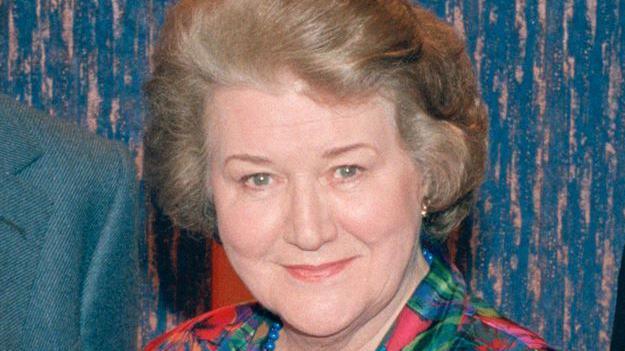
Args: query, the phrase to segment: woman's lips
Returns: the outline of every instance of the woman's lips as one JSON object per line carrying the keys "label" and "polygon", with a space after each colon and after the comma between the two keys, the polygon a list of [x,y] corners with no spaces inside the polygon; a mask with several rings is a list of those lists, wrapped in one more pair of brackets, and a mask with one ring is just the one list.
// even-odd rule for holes
{"label": "woman's lips", "polygon": [[289,274],[296,279],[307,282],[315,282],[323,280],[339,273],[345,269],[356,257],[351,257],[346,259],[331,262],[319,265],[286,265],[284,266]]}

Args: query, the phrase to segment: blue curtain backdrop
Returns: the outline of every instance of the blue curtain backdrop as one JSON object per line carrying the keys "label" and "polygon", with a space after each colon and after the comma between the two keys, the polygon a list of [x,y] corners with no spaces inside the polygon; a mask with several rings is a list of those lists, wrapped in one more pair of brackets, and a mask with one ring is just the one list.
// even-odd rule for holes
{"label": "blue curtain backdrop", "polygon": [[[490,165],[477,210],[463,231],[452,239],[451,253],[466,273],[472,289],[513,319],[538,331],[551,343],[566,350],[604,350],[608,348],[615,297],[617,269],[625,239],[625,1],[614,0],[428,0],[421,3],[449,22],[464,36],[491,115]],[[141,88],[151,68],[150,56],[169,1],[149,0],[0,0],[0,91],[103,136],[125,142],[136,159],[141,178],[143,124],[146,118]],[[209,246],[205,240],[171,229],[166,219],[149,209],[144,257],[145,276],[143,325],[139,336],[143,343],[186,317],[210,308]]]}

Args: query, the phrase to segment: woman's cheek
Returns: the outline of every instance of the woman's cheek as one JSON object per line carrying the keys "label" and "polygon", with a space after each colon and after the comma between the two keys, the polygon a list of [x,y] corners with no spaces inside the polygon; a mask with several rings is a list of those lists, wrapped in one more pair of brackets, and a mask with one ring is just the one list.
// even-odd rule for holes
{"label": "woman's cheek", "polygon": [[269,248],[273,244],[280,232],[281,212],[278,200],[269,198],[261,200],[255,199],[238,194],[234,194],[231,198],[222,208],[218,208],[218,223],[221,239],[240,255],[248,257],[255,257],[262,256]]}
{"label": "woman's cheek", "polygon": [[369,192],[362,192],[345,197],[345,196],[338,198],[335,205],[335,217],[341,229],[356,237],[363,242],[376,242],[382,239],[385,233],[384,228],[388,219],[387,212],[380,200],[380,198]]}
{"label": "woman's cheek", "polygon": [[344,196],[337,197],[337,203],[335,215],[343,229],[358,237],[363,241],[371,243],[386,239],[390,235],[401,233],[412,227],[416,231],[419,225],[419,220],[416,216],[418,204],[416,203],[415,196],[408,193],[411,189],[402,183],[400,178],[393,182],[381,182],[374,185],[368,186],[361,191]]}

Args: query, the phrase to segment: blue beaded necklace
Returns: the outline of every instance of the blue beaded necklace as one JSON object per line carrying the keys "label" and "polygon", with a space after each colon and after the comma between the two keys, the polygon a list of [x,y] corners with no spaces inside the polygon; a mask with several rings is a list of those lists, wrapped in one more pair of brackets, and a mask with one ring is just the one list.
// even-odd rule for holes
{"label": "blue beaded necklace", "polygon": [[271,351],[275,350],[276,344],[277,339],[278,341],[279,336],[279,332],[282,328],[282,324],[279,322],[273,322],[271,325],[264,345],[262,351]]}

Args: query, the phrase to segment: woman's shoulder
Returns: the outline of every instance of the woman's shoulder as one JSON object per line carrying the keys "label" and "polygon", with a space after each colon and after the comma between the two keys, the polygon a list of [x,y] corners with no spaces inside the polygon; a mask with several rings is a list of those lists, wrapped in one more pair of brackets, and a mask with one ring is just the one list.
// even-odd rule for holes
{"label": "woman's shoulder", "polygon": [[150,342],[144,350],[148,351],[165,350],[172,351],[192,349],[205,350],[222,350],[220,346],[226,343],[242,346],[247,345],[252,339],[259,326],[265,323],[267,312],[256,302],[224,307],[204,313],[184,322],[173,329],[163,334]]}
{"label": "woman's shoulder", "polygon": [[548,345],[544,339],[529,329],[520,325],[501,315],[496,310],[479,298],[471,296],[464,309],[460,324],[459,333],[463,342],[473,344],[478,344],[483,347],[486,346],[494,350],[542,350],[547,351],[555,349]]}
{"label": "woman's shoulder", "polygon": [[499,314],[494,308],[481,299],[470,293],[460,271],[453,265],[439,255],[432,255],[429,260],[430,270],[409,301],[407,313],[412,313],[412,317],[399,321],[398,329],[405,324],[403,333],[407,335],[416,334],[408,349],[449,350],[504,350],[508,351],[535,350],[554,350],[539,335]]}

